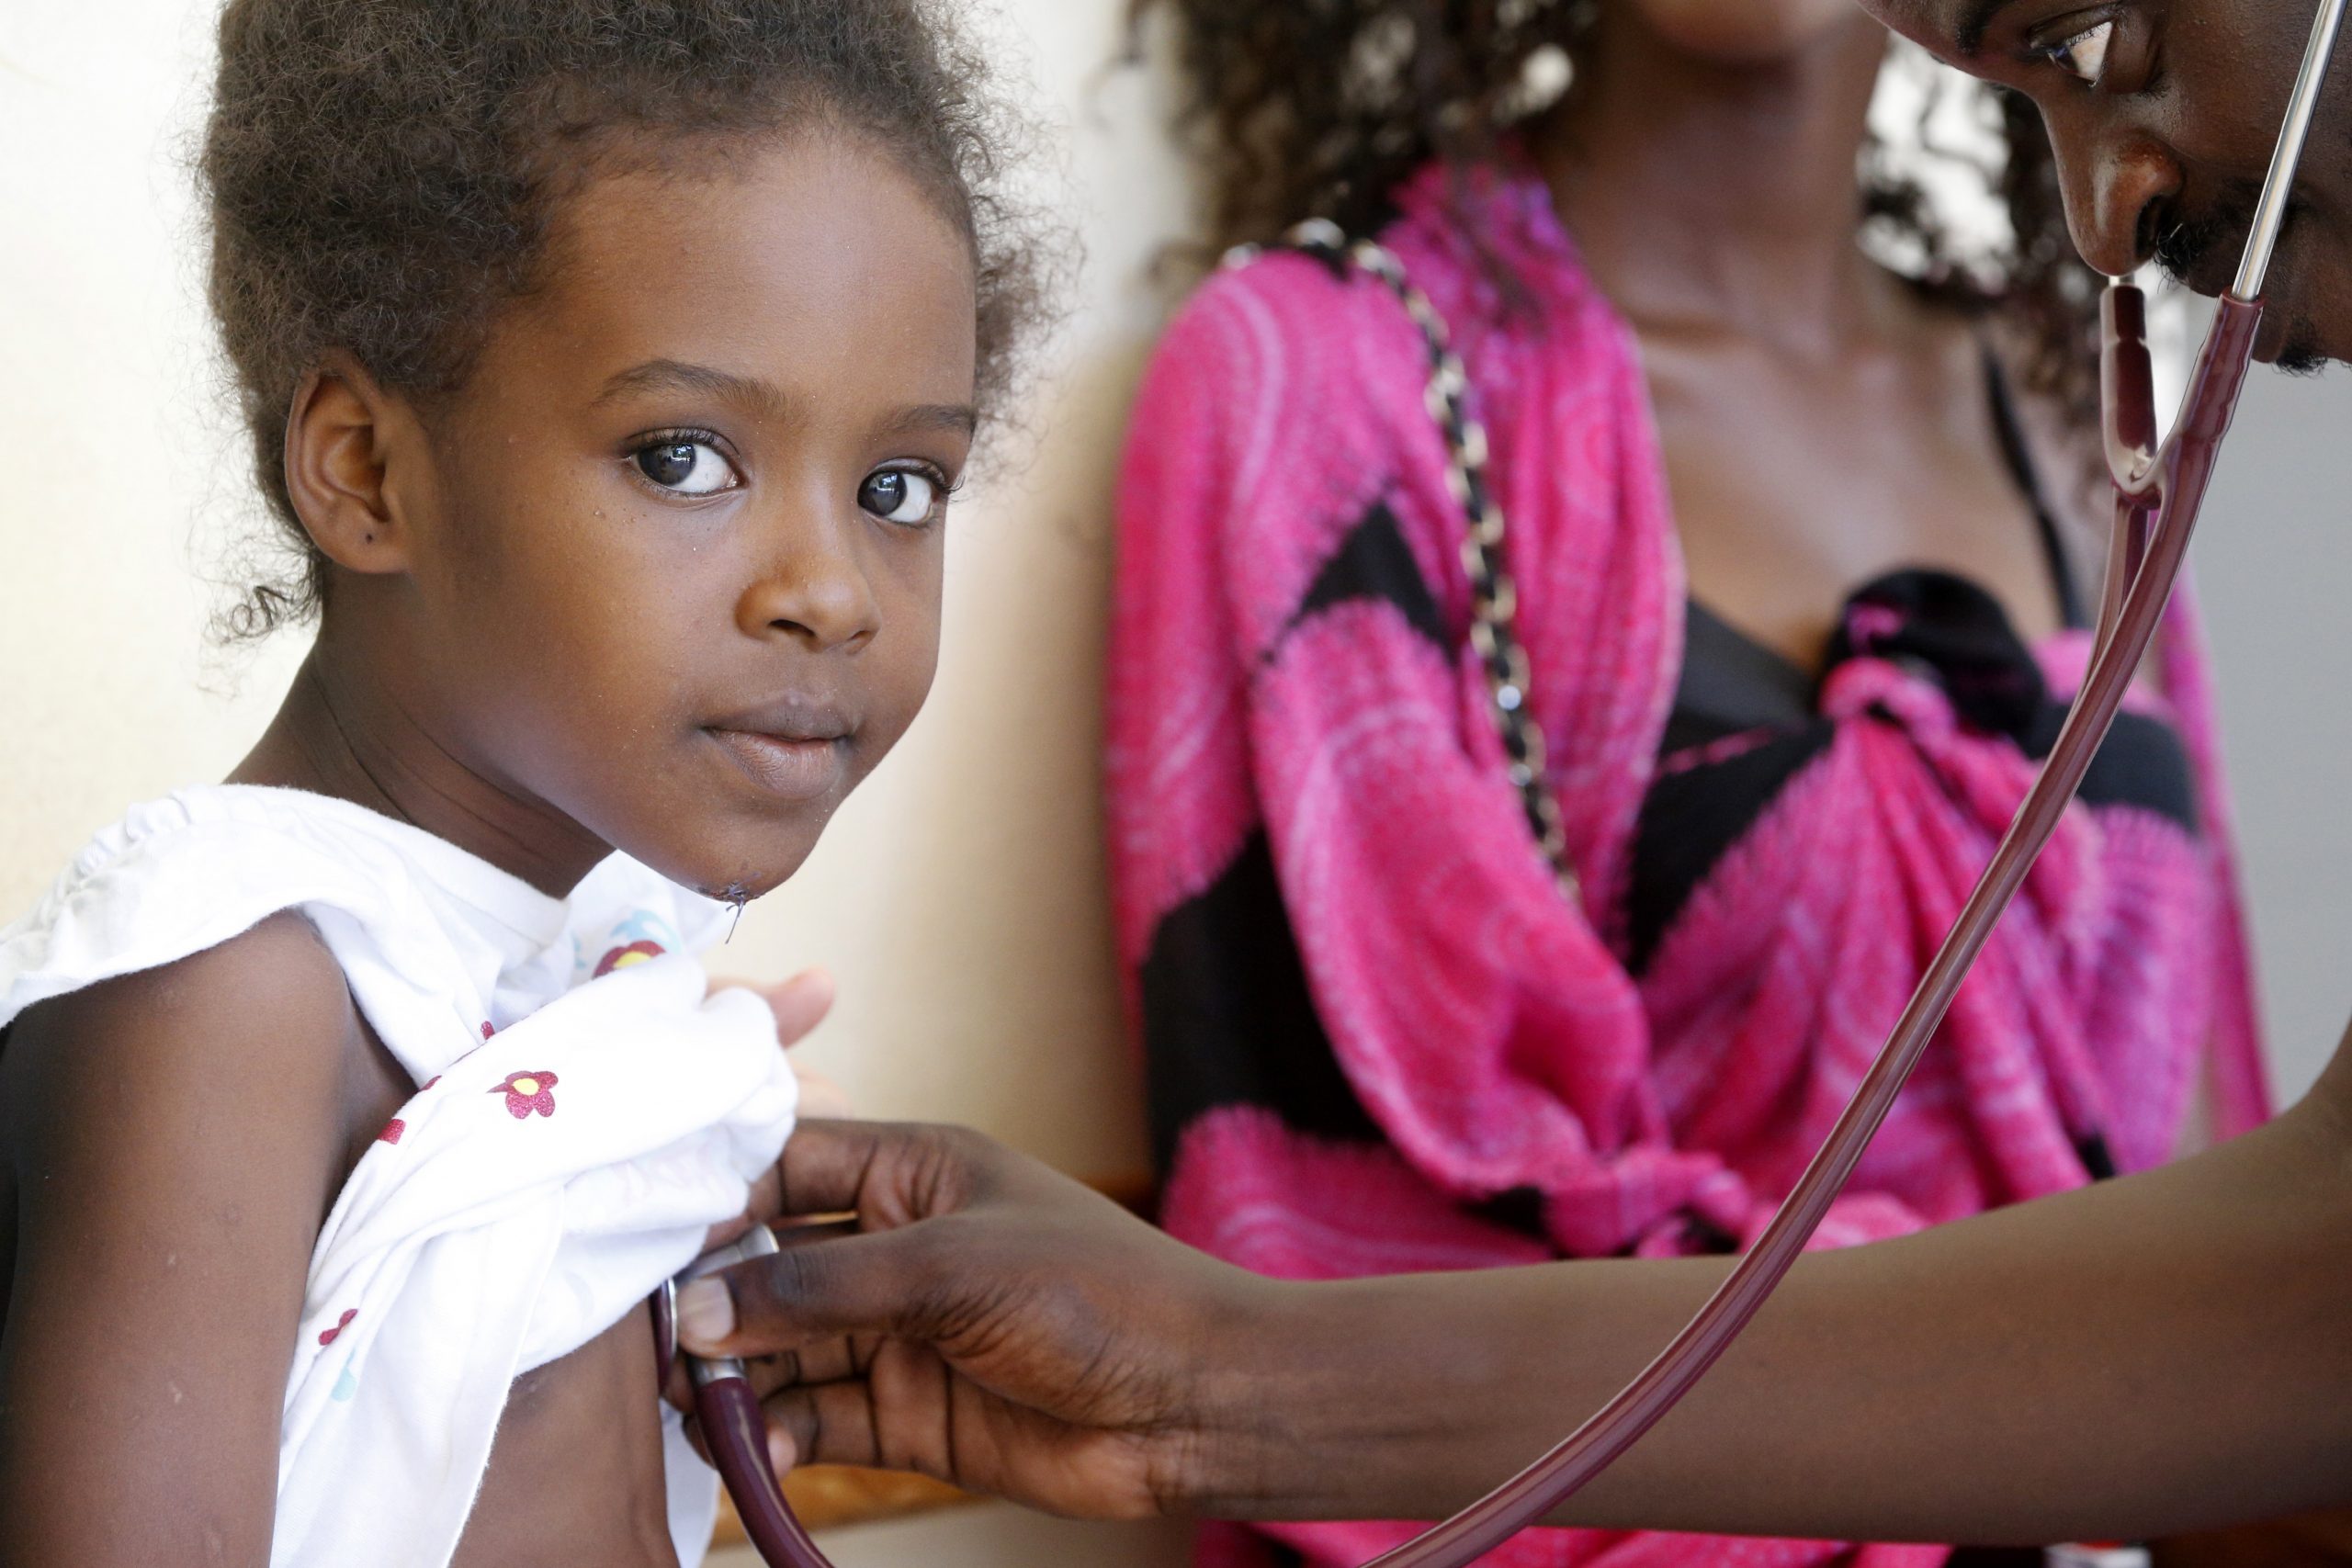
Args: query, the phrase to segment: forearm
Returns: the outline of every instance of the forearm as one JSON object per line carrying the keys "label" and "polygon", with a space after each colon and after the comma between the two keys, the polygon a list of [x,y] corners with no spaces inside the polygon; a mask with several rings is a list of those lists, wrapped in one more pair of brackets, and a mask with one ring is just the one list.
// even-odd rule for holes
{"label": "forearm", "polygon": [[[2033,1540],[2092,1534],[2137,1535],[2346,1499],[2352,1480],[2352,1143],[2339,1108],[2323,1098],[2261,1132],[2177,1167],[1870,1247],[1810,1256],[1693,1395],[1555,1521],[1851,1539]],[[1287,1288],[1271,1348],[1301,1369],[1257,1384],[1283,1401],[1261,1444],[1235,1443],[1203,1511],[1265,1517],[1434,1517],[1464,1504],[1554,1443],[1654,1356],[1726,1271],[1723,1261],[1608,1262]]]}

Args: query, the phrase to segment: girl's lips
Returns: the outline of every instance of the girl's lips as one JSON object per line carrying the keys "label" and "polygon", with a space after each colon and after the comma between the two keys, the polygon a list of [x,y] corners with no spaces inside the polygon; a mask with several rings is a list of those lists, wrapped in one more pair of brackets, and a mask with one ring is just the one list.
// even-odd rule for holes
{"label": "girl's lips", "polygon": [[823,797],[838,789],[844,772],[846,738],[797,737],[711,727],[706,730],[752,781],[766,792],[785,800],[808,801]]}

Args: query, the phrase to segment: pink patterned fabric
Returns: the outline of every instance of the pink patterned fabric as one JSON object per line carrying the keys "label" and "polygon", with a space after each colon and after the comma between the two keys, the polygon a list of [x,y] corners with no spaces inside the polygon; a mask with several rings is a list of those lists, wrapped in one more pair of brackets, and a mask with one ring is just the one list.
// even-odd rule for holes
{"label": "pink patterned fabric", "polygon": [[[1218,890],[1263,858],[1317,1026],[1365,1129],[1301,1123],[1309,1068],[1170,1059],[1186,1042],[1149,1039],[1156,1091],[1186,1102],[1163,1138],[1168,1228],[1213,1252],[1271,1275],[1324,1277],[1697,1249],[1754,1235],[1851,1091],[2032,775],[2017,746],[1962,727],[1938,684],[1870,656],[1841,665],[1822,696],[1836,735],[1705,878],[1636,978],[1625,961],[1623,897],[1636,816],[1653,779],[1683,643],[1684,579],[1632,333],[1591,285],[1534,180],[1428,172],[1404,188],[1386,240],[1451,324],[1490,438],[1539,716],[1588,908],[1562,899],[1520,813],[1465,637],[1467,592],[1440,440],[1422,407],[1425,352],[1390,294],[1298,254],[1272,254],[1212,279],[1173,323],[1144,383],[1125,470],[1108,698],[1108,788],[1119,956],[1136,1013],[1199,1005],[1245,1034],[1276,984],[1244,964],[1224,1000],[1155,997],[1151,974],[1173,941],[1218,949],[1236,924]],[[2209,1044],[2225,1133],[2266,1114],[2206,678],[2188,610],[2167,631],[2163,696],[2138,699],[2182,732],[2203,785],[2200,833],[2136,810],[2076,808],[2006,922],[1825,1229],[1820,1245],[1854,1244],[2083,1183],[2079,1133],[2097,1128],[2127,1170],[2166,1156]],[[1548,1529],[1488,1558],[1511,1565],[1937,1564],[1946,1550]],[[1268,1537],[1319,1563],[1358,1563],[1403,1538],[1404,1527],[1361,1523],[1208,1531],[1204,1563],[1265,1562]],[[1326,592],[1333,571],[1383,538],[1400,538],[1421,592]],[[2085,653],[2077,636],[2043,650],[2053,686],[2070,692]],[[1540,1219],[1512,1226],[1481,1205],[1515,1193]],[[1470,232],[1524,294],[1498,292]]]}

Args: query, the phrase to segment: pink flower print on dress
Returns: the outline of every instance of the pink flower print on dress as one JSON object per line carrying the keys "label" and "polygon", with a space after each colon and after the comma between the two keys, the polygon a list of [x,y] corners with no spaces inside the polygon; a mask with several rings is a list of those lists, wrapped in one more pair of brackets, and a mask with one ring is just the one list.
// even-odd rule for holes
{"label": "pink flower print on dress", "polygon": [[356,1316],[356,1309],[345,1309],[334,1325],[322,1331],[317,1337],[322,1348],[332,1345],[341,1333]]}
{"label": "pink flower print on dress", "polygon": [[559,1080],[556,1074],[547,1071],[523,1071],[510,1074],[503,1083],[488,1091],[505,1094],[507,1111],[517,1120],[526,1119],[535,1111],[544,1117],[551,1117],[556,1108],[551,1089]]}
{"label": "pink flower print on dress", "polygon": [[665,950],[661,943],[649,940],[639,940],[612,949],[605,953],[594,967],[593,977],[601,977],[618,969],[647,962],[664,953]]}
{"label": "pink flower print on dress", "polygon": [[397,1145],[405,1131],[405,1124],[403,1120],[400,1118],[390,1119],[378,1135],[378,1141]]}
{"label": "pink flower print on dress", "polygon": [[492,1024],[485,1020],[481,1025],[481,1032],[482,1039],[486,1041],[492,1038],[495,1032]]}

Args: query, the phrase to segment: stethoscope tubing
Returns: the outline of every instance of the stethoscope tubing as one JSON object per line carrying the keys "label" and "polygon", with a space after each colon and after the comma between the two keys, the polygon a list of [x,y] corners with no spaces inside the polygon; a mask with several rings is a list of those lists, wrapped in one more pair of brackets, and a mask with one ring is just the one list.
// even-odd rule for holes
{"label": "stethoscope tubing", "polygon": [[707,1450],[754,1549],[770,1568],[832,1568],[787,1503],[769,1458],[766,1422],[762,1402],[742,1361],[734,1358],[702,1358],[683,1352],[677,1345],[675,1299],[678,1282],[780,1251],[775,1234],[763,1225],[755,1225],[740,1239],[704,1255],[678,1280],[669,1280],[654,1298],[654,1327],[661,1382],[667,1384],[673,1361],[683,1360],[688,1372],[696,1420]]}
{"label": "stethoscope tubing", "polygon": [[758,1395],[738,1362],[727,1362],[714,1376],[709,1363],[688,1358],[695,1384],[695,1404],[701,1432],[752,1543],[770,1568],[831,1568],[829,1563],[786,1501],[768,1458],[765,1416]]}
{"label": "stethoscope tubing", "polygon": [[[1767,1300],[1810,1240],[1947,1013],[1969,969],[2071,803],[2159,627],[2246,374],[2263,310],[2259,297],[2325,73],[2350,0],[2321,0],[2233,288],[2222,298],[2196,362],[2172,436],[2157,443],[2141,294],[2131,283],[2111,279],[2102,303],[2102,438],[2116,499],[2109,565],[2090,667],[2051,753],[1890,1036],[1804,1173],[1757,1241],[1691,1320],[1636,1378],[1561,1443],[1469,1508],[1368,1563],[1365,1568],[1461,1568],[1542,1519],[1613,1462],[1691,1389]],[[741,1362],[688,1359],[706,1441],[756,1548],[772,1568],[831,1568],[788,1507],[767,1459],[764,1416]],[[718,1267],[777,1249],[762,1228],[738,1244]]]}

